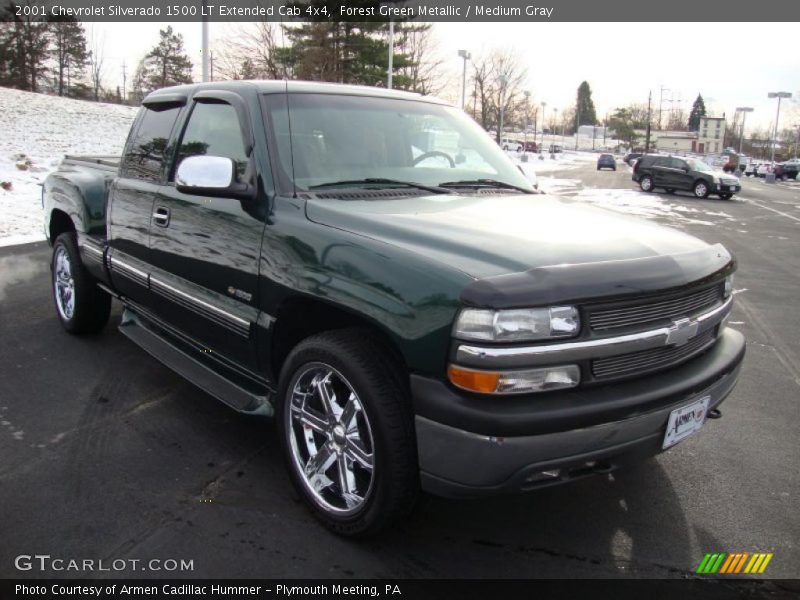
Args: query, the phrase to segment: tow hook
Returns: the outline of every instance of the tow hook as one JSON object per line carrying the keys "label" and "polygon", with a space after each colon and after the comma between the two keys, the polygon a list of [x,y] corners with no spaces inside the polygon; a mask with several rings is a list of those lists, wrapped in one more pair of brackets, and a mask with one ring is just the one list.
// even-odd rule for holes
{"label": "tow hook", "polygon": [[722,412],[718,409],[715,408],[708,411],[707,416],[710,419],[718,419],[722,417]]}

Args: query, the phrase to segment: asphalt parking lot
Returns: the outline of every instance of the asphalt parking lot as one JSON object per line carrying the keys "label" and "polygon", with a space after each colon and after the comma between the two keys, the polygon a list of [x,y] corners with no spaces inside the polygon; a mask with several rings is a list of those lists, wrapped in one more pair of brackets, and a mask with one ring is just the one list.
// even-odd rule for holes
{"label": "asphalt parking lot", "polygon": [[[654,194],[646,202],[658,206],[645,216],[688,231],[710,242],[721,241],[737,255],[736,306],[730,323],[748,338],[748,353],[738,386],[722,407],[723,419],[707,423],[702,432],[656,458],[629,469],[522,496],[463,501],[426,498],[409,521],[375,541],[356,542],[338,538],[318,526],[291,491],[280,460],[274,429],[269,421],[236,414],[169,371],[123,337],[116,328],[120,313],[117,307],[110,325],[98,336],[78,339],[63,332],[56,320],[49,290],[49,247],[39,244],[0,249],[0,540],[0,577],[51,577],[77,574],[15,570],[13,558],[20,554],[46,554],[67,559],[193,559],[193,572],[146,572],[141,576],[234,577],[370,577],[419,578],[636,577],[663,578],[691,576],[706,552],[774,552],[765,578],[800,578],[800,516],[796,510],[800,491],[798,430],[800,378],[800,187],[745,180],[742,193],[730,201]],[[574,170],[549,173],[542,183],[566,178],[574,183],[552,189],[576,202],[598,197],[597,190],[635,190],[627,167],[600,173],[591,162]]]}

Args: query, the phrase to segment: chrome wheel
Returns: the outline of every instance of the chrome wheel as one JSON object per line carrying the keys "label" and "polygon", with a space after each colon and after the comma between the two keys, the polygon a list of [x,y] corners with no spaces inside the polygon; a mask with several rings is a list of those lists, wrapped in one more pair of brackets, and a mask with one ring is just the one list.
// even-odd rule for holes
{"label": "chrome wheel", "polygon": [[289,434],[292,463],[304,485],[318,505],[325,510],[342,515],[352,514],[360,509],[372,491],[374,479],[374,444],[369,420],[362,404],[350,383],[335,369],[323,363],[316,362],[305,365],[296,373],[288,389],[289,410],[285,411],[286,429]]}
{"label": "chrome wheel", "polygon": [[641,185],[642,190],[647,192],[651,190],[652,188],[652,180],[648,177],[644,177],[646,178],[643,178],[640,185]]}
{"label": "chrome wheel", "polygon": [[705,183],[698,183],[695,187],[695,195],[699,198],[705,198],[708,193],[708,189]]}
{"label": "chrome wheel", "polygon": [[57,249],[54,264],[54,290],[56,303],[59,313],[64,320],[68,321],[73,318],[75,307],[75,284],[72,273],[72,267],[68,253],[65,247],[59,246]]}

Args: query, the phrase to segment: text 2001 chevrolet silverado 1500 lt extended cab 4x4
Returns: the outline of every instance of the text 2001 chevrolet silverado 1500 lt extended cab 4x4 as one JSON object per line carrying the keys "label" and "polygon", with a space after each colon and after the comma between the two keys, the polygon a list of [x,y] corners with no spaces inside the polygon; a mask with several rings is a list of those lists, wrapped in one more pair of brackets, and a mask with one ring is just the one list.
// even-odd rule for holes
{"label": "text 2001 chevrolet silverado 1500 lt extended cab 4x4", "polygon": [[734,387],[745,352],[744,337],[724,325],[731,308],[734,259],[725,249],[671,229],[537,193],[499,147],[463,113],[437,100],[386,90],[296,82],[228,82],[162,89],[146,97],[120,158],[68,158],[45,182],[46,231],[52,244],[52,282],[57,313],[67,332],[96,332],[106,324],[112,296],[124,303],[121,331],[162,362],[240,412],[274,415],[291,479],[313,512],[332,529],[351,536],[371,532],[410,510],[419,488],[451,497],[521,491],[613,469],[632,458],[656,454],[698,430]]}

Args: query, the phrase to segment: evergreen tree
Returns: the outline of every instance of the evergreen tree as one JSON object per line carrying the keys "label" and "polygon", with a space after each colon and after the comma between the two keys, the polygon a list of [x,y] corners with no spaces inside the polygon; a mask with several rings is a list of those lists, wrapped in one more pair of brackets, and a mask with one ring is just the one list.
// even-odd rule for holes
{"label": "evergreen tree", "polygon": [[706,116],[706,108],[702,97],[699,93],[698,96],[694,102],[688,120],[688,130],[697,132],[699,129],[701,116],[702,117]]}
{"label": "evergreen tree", "polygon": [[[388,58],[388,23],[376,18],[371,20],[331,22],[327,19],[307,21],[299,25],[284,26],[284,34],[290,43],[288,47],[276,48],[276,62],[285,68],[287,76],[300,79],[378,86],[386,86]],[[404,88],[412,86],[412,79],[407,73],[410,63],[409,56],[403,51],[405,23],[395,21],[395,47],[393,57],[393,87]],[[307,8],[318,8],[327,7],[328,14],[338,14],[339,4],[318,0],[291,2],[292,6],[299,8],[304,15]],[[371,9],[378,15],[379,0],[352,0],[347,7]]]}
{"label": "evergreen tree", "polygon": [[51,24],[52,45],[51,54],[55,64],[55,69],[57,76],[57,90],[60,97],[69,92],[70,83],[73,78],[78,79],[83,73],[88,57],[85,34],[82,25],[72,17],[60,17]]}
{"label": "evergreen tree", "polygon": [[166,30],[160,30],[160,41],[140,62],[134,77],[133,87],[140,96],[159,88],[192,82],[192,63],[186,54],[183,43],[183,35],[174,33],[172,26],[168,26]]}
{"label": "evergreen tree", "polygon": [[[40,84],[48,75],[47,63],[50,49],[50,23],[35,17],[21,17],[16,15],[12,5],[7,5],[0,16],[0,67],[0,85],[37,92]],[[30,0],[25,3],[30,5]]]}
{"label": "evergreen tree", "polygon": [[591,95],[591,89],[587,81],[583,81],[580,85],[577,90],[576,110],[578,111],[578,125],[595,125],[597,122],[595,107]]}

